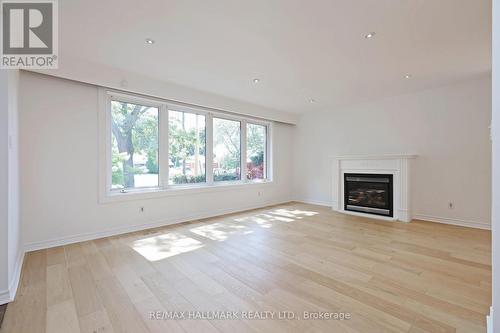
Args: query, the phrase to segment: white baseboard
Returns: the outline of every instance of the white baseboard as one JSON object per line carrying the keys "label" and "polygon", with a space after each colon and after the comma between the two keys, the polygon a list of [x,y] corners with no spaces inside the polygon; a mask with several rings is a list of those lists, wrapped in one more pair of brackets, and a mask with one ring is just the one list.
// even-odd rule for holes
{"label": "white baseboard", "polygon": [[297,199],[293,201],[309,204],[322,206],[331,207],[332,205],[332,203],[331,202],[327,202],[318,200],[304,199]]}
{"label": "white baseboard", "polygon": [[40,241],[25,244],[24,248],[25,252],[33,251],[71,244],[86,241],[107,237],[133,232],[148,229],[171,225],[195,220],[208,218],[249,210],[287,203],[292,200],[280,200],[278,201],[271,201],[256,205],[248,205],[227,209],[223,209],[213,210],[209,212],[187,215],[166,220],[164,219],[143,224],[129,226],[119,227],[97,232],[92,232]]}
{"label": "white baseboard", "polygon": [[14,270],[11,281],[9,283],[8,289],[0,292],[0,305],[8,303],[14,300],[17,293],[18,287],[20,281],[21,271],[24,259],[24,251],[20,250],[18,255],[16,259]]}
{"label": "white baseboard", "polygon": [[[460,219],[450,218],[435,216],[424,214],[414,214],[413,219],[423,220],[432,222],[439,223],[468,227],[482,229],[487,230],[491,230],[491,224],[486,222],[474,221]],[[297,199],[294,201],[310,204],[331,207],[333,203],[311,199]]]}
{"label": "white baseboard", "polygon": [[490,307],[490,312],[486,319],[487,323],[487,333],[492,333],[494,332],[493,327],[493,307]]}
{"label": "white baseboard", "polygon": [[20,249],[18,256],[16,260],[15,268],[12,279],[9,286],[10,300],[12,301],[15,299],[20,281],[22,268],[24,260],[25,251],[22,249]]}
{"label": "white baseboard", "polygon": [[415,219],[422,220],[439,223],[468,227],[489,230],[491,230],[491,226],[489,223],[459,219],[442,217],[435,216],[423,214],[414,214],[413,218]]}

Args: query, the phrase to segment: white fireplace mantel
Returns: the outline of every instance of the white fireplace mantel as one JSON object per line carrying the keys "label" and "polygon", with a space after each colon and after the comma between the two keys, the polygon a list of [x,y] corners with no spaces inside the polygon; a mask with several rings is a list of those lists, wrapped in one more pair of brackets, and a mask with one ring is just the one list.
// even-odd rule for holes
{"label": "white fireplace mantel", "polygon": [[[333,180],[332,209],[347,214],[364,216],[378,219],[391,220],[397,220],[406,222],[410,222],[412,218],[410,195],[411,197],[411,161],[418,156],[412,154],[392,154],[388,155],[354,155],[338,156],[334,159],[333,166]],[[358,173],[393,174],[393,217],[387,217],[361,213],[344,210],[344,173]]]}

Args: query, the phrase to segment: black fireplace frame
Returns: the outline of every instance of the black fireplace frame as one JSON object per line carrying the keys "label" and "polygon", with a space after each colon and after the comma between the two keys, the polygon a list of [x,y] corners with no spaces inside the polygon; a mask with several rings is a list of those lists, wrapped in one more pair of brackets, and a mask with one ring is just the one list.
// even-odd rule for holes
{"label": "black fireplace frame", "polygon": [[[394,185],[393,180],[393,174],[383,174],[361,173],[344,173],[344,210],[364,214],[368,214],[382,216],[391,218],[394,217],[394,206],[393,189]],[[362,177],[379,178],[389,178],[388,195],[389,204],[387,210],[389,210],[389,214],[379,213],[375,211],[364,211],[361,209],[364,207],[368,209],[379,209],[378,207],[362,206],[357,207],[362,207],[358,210],[347,207],[353,205],[348,205],[348,188],[347,184],[348,182],[347,177],[357,177],[364,178]]]}

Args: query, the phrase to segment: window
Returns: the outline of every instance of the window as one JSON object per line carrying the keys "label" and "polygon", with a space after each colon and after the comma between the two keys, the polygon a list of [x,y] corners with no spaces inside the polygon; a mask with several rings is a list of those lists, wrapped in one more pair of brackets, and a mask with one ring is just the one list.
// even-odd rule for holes
{"label": "window", "polygon": [[266,179],[266,163],[267,155],[266,157],[267,135],[267,130],[266,126],[249,123],[247,123],[247,153],[246,160],[247,180],[261,180]]}
{"label": "window", "polygon": [[206,168],[205,164],[206,148],[206,139],[205,116],[192,113],[173,111],[169,109],[169,127],[168,131],[169,135],[169,184],[202,183],[206,181]]}
{"label": "window", "polygon": [[158,120],[159,112],[158,108],[148,106],[117,101],[112,101],[111,106],[112,150],[111,161],[112,163],[111,168],[112,176],[111,189],[128,189],[146,187],[158,187],[159,183],[158,162]]}
{"label": "window", "polygon": [[100,116],[103,134],[101,141],[106,157],[101,161],[103,198],[119,197],[119,193],[154,192],[172,189],[182,191],[186,188],[195,187],[205,187],[269,181],[269,159],[270,127],[269,123],[223,113],[208,111],[203,108],[114,92],[102,92],[103,112]]}
{"label": "window", "polygon": [[235,181],[241,179],[241,123],[238,121],[229,120],[220,118],[213,118],[213,159],[214,163],[213,168],[213,173],[214,181]]}

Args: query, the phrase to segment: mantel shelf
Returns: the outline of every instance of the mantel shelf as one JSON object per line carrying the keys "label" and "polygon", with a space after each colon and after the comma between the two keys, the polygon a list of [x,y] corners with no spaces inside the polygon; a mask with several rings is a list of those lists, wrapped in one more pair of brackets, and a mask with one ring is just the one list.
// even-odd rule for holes
{"label": "mantel shelf", "polygon": [[377,160],[398,159],[413,159],[417,157],[417,155],[415,154],[384,154],[382,155],[346,155],[336,156],[335,159],[340,160]]}

